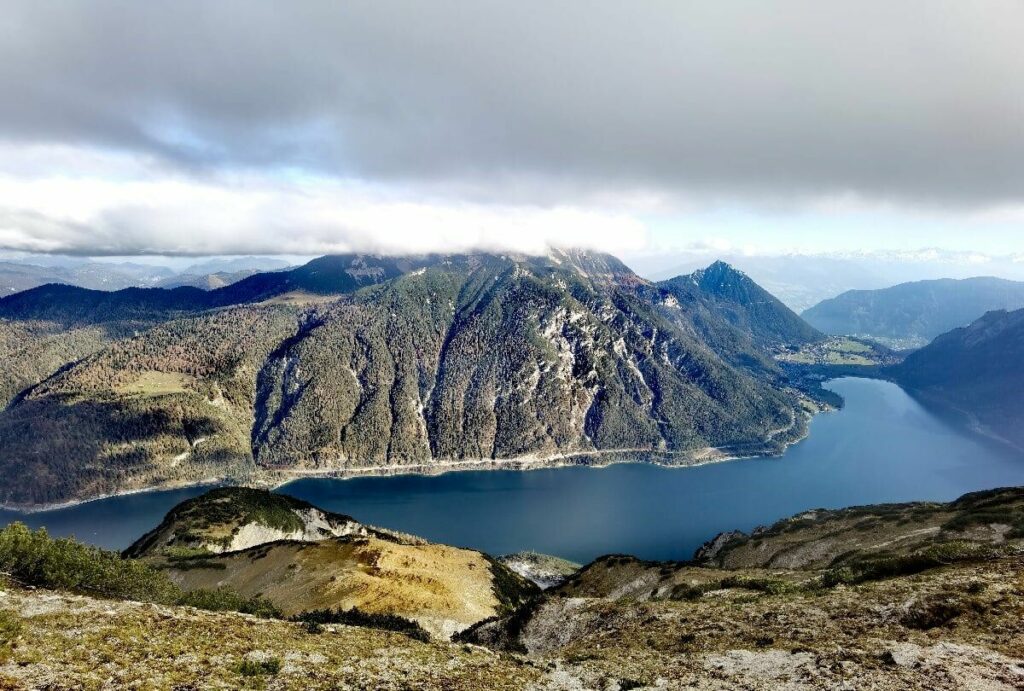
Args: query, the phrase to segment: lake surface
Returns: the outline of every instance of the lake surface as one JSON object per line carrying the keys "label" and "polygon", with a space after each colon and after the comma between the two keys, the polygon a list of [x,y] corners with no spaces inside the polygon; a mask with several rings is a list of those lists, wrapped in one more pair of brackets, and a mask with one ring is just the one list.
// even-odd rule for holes
{"label": "lake surface", "polygon": [[[778,458],[741,460],[689,468],[666,468],[645,464],[623,464],[600,468],[573,467],[527,471],[456,472],[438,476],[407,476],[349,479],[301,479],[279,490],[365,522],[420,535],[431,540],[480,549],[495,554],[530,549],[584,562],[605,553],[628,553],[651,559],[687,559],[702,542],[727,529],[746,530],[810,508],[918,500],[949,500],[971,490],[1024,484],[1024,455],[971,437],[933,416],[893,383],[844,377],[828,385],[847,400],[844,410],[815,417],[809,437]],[[117,497],[50,512],[24,515],[0,511],[0,523],[18,520],[106,547],[121,548],[157,524],[172,505],[206,491],[204,487]]]}

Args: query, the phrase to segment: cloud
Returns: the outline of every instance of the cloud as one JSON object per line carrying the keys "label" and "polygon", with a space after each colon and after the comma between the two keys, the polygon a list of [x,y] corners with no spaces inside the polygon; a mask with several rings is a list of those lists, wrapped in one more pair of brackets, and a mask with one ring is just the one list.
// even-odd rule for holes
{"label": "cloud", "polygon": [[290,167],[322,175],[384,183],[416,184],[476,202],[552,204],[623,193],[786,203],[845,193],[902,204],[985,206],[1019,199],[1024,188],[1024,53],[1019,47],[1024,5],[1015,0],[938,0],[835,2],[800,0],[717,2],[459,2],[446,0],[361,3],[135,2],[99,0],[53,3],[25,0],[6,3],[0,38],[0,137],[9,141],[108,147],[148,156],[186,169]]}
{"label": "cloud", "polygon": [[117,172],[104,176],[52,176],[0,174],[0,247],[16,251],[119,256],[129,255],[318,254],[355,251],[399,254],[437,251],[502,250],[538,254],[553,245],[585,247],[613,252],[629,251],[647,244],[647,227],[630,215],[575,207],[483,204],[422,198],[349,180],[306,176],[291,180],[249,172],[200,176],[149,175],[144,164],[136,169],[122,156],[87,156],[88,165],[78,164],[72,152],[42,151],[41,156],[67,161],[71,170],[93,168]]}

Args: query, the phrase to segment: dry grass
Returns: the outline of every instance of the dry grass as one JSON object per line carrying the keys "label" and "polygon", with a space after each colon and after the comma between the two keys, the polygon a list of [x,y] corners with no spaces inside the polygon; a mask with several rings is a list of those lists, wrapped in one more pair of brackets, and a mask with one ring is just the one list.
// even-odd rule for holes
{"label": "dry grass", "polygon": [[323,541],[316,543],[275,543],[207,560],[210,564],[224,564],[226,569],[193,569],[171,572],[172,578],[186,588],[211,588],[224,583],[244,594],[260,593],[271,600],[288,616],[315,609],[356,607],[370,613],[389,613],[415,620],[437,637],[446,638],[456,631],[497,613],[499,604],[493,590],[493,576],[488,563],[480,552],[433,544],[402,544],[377,538],[358,537]]}
{"label": "dry grass", "polygon": [[287,689],[386,689],[441,688],[454,690],[522,689],[539,676],[533,668],[475,648],[421,643],[399,634],[342,626],[326,626],[321,633],[308,633],[301,625],[231,614],[213,614],[196,610],[100,600],[41,591],[28,592],[7,588],[2,598],[7,609],[16,612],[20,622],[18,636],[6,660],[0,659],[0,689],[73,689],[126,688],[153,689],[225,689],[248,688]]}
{"label": "dry grass", "polygon": [[115,393],[132,396],[156,396],[188,392],[194,389],[195,377],[178,373],[151,370],[141,372],[136,378],[127,382],[117,384],[114,388]]}

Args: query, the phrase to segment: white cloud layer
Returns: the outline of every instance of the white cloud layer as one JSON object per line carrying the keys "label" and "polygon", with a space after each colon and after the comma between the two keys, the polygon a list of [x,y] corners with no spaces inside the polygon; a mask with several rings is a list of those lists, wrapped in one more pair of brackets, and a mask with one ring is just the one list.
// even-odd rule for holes
{"label": "white cloud layer", "polygon": [[[64,160],[74,175],[13,174],[0,172],[0,247],[18,251],[98,255],[163,254],[186,255],[237,254],[317,254],[355,251],[394,254],[481,249],[541,253],[552,245],[586,247],[613,252],[634,250],[647,245],[647,231],[640,221],[619,212],[571,207],[488,204],[429,199],[377,189],[360,182],[326,177],[287,179],[250,172],[201,176],[152,174],[143,163],[133,164],[131,157],[53,149],[38,152],[40,156]],[[107,171],[98,178],[83,171]]]}
{"label": "white cloud layer", "polygon": [[[352,249],[406,251],[504,247],[537,251],[545,244],[579,244],[623,252],[646,241],[645,220],[723,207],[760,215],[813,213],[825,218],[883,208],[892,219],[928,212],[954,219],[984,217],[1004,226],[1019,222],[1024,202],[1024,53],[1020,48],[1024,6],[1019,0],[842,0],[575,2],[381,0],[373,3],[192,0],[165,2],[9,0],[0,22],[0,248],[94,254],[247,252],[314,253]],[[715,233],[711,227],[682,241]]]}

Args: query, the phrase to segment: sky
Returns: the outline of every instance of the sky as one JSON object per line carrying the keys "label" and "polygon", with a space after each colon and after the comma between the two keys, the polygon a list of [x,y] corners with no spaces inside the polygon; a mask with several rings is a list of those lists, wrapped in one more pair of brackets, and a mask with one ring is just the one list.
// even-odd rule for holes
{"label": "sky", "polygon": [[333,2],[8,0],[0,24],[0,251],[128,257],[270,254],[301,256],[350,251],[398,253],[484,249],[542,252],[550,245],[592,247],[651,264],[670,256],[801,254],[1024,264],[1024,3],[1014,0],[797,1],[493,2]]}

